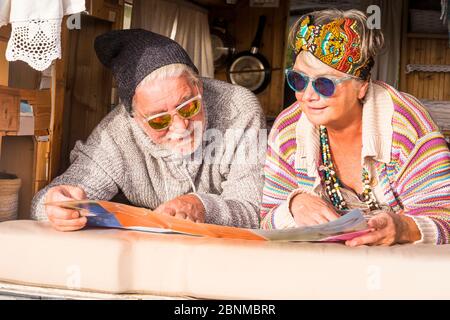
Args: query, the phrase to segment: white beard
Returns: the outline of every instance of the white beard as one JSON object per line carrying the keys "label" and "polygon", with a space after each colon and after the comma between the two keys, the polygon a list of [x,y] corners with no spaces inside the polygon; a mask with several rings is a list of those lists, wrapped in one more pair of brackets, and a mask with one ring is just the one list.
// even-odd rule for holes
{"label": "white beard", "polygon": [[163,142],[161,142],[160,146],[165,149],[170,151],[172,153],[182,156],[186,156],[192,154],[197,149],[201,142],[203,137],[203,126],[197,129],[198,125],[193,122],[190,122],[188,128],[184,132],[180,133],[168,133]]}

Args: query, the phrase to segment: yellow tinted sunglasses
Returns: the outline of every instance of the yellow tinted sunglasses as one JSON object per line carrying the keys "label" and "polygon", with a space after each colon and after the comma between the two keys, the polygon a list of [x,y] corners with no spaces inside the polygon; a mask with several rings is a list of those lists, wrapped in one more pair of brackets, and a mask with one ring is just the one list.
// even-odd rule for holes
{"label": "yellow tinted sunglasses", "polygon": [[161,131],[165,130],[171,126],[173,119],[173,114],[176,113],[183,119],[187,120],[197,115],[200,111],[202,107],[202,102],[201,104],[202,97],[200,93],[198,95],[184,102],[178,106],[171,112],[165,112],[150,116],[145,118],[145,122],[153,129],[157,131]]}

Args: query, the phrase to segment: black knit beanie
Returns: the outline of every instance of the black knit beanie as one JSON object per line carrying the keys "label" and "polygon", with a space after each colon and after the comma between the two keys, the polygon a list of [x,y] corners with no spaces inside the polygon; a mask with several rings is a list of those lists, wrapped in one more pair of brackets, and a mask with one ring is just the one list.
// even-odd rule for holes
{"label": "black knit beanie", "polygon": [[97,56],[102,64],[111,69],[117,85],[119,97],[127,109],[131,112],[132,101],[136,88],[141,81],[148,75],[154,71],[164,66],[177,63],[184,64],[190,67],[194,72],[199,73],[186,52],[178,43],[164,36],[142,29],[129,29],[127,30],[117,30],[108,32],[99,36],[95,40],[94,46]]}

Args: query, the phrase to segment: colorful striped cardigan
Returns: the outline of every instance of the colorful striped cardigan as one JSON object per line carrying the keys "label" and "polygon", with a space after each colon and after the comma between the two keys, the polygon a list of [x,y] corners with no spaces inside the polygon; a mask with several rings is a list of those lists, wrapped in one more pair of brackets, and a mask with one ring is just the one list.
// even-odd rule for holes
{"label": "colorful striped cardigan", "polygon": [[[370,87],[367,99],[363,107],[363,139],[362,162],[378,180],[384,196],[384,202],[396,212],[402,210],[416,222],[422,234],[421,242],[425,243],[448,244],[450,232],[450,154],[445,139],[427,112],[417,99],[407,94],[398,91],[383,82],[373,82]],[[317,170],[320,163],[320,149],[318,131],[301,112],[301,106],[297,103],[286,109],[278,116],[270,133],[265,166],[265,180],[261,213],[261,228],[267,229],[284,228],[288,226],[295,226],[288,204],[292,196],[299,192],[313,193],[322,186]],[[285,219],[291,219],[290,223],[280,223]]]}

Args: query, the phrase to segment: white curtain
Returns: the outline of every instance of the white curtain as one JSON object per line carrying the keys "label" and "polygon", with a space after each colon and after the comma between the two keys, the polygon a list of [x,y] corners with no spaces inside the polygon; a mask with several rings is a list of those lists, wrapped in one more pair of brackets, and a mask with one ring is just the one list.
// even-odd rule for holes
{"label": "white curtain", "polygon": [[179,0],[133,0],[133,6],[131,28],[141,28],[167,36],[179,43],[187,52],[194,63],[197,67],[201,76],[214,78],[214,70],[213,55],[208,20],[208,14],[206,10],[187,2]]}
{"label": "white curtain", "polygon": [[399,79],[401,47],[402,11],[402,7],[403,1],[397,0],[362,0],[362,11],[366,12],[368,6],[373,5],[378,5],[381,10],[381,27],[385,40],[385,49],[376,57],[374,67],[372,70],[372,79],[376,80],[380,80],[398,88]]}

